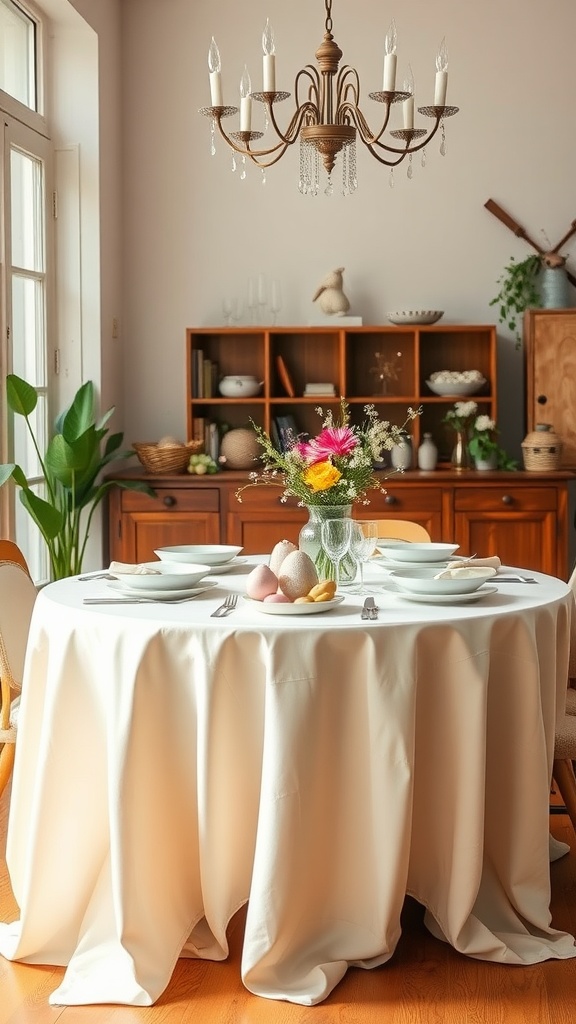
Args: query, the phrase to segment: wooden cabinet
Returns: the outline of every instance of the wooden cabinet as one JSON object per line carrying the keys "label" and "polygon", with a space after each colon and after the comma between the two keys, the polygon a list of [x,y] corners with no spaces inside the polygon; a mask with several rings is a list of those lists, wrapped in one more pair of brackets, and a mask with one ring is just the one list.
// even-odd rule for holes
{"label": "wooden cabinet", "polygon": [[[498,554],[505,563],[541,571],[567,579],[571,568],[568,562],[568,487],[574,476],[569,470],[546,473],[523,472],[469,472],[461,474],[442,469],[427,473],[413,470],[385,481],[386,493],[371,492],[369,505],[356,506],[355,515],[366,518],[408,518],[425,526],[434,541],[459,542],[461,553]],[[156,547],[172,544],[223,542],[242,545],[246,554],[269,552],[277,541],[287,538],[295,543],[308,514],[294,500],[281,501],[281,488],[257,486],[243,489],[240,502],[235,493],[248,482],[248,473],[225,471],[206,479],[183,474],[164,477],[149,476],[142,470],[130,469],[118,474],[115,479],[143,478],[156,490],[156,497],[115,487],[110,489],[108,507],[108,558],[131,562],[153,560]]]}
{"label": "wooden cabinet", "polygon": [[538,422],[550,423],[563,442],[561,467],[576,468],[576,309],[531,309],[524,314],[524,336],[526,367],[526,408],[527,430],[533,430]]}
{"label": "wooden cabinet", "polygon": [[[298,431],[316,433],[321,425],[315,407],[336,406],[340,395],[348,400],[355,423],[364,419],[364,404],[374,403],[381,417],[399,425],[405,421],[408,406],[423,408],[422,415],[411,424],[415,450],[424,432],[432,432],[442,461],[449,463],[451,438],[441,422],[446,411],[461,395],[442,397],[433,394],[426,382],[434,372],[444,370],[479,370],[487,382],[474,398],[480,412],[497,419],[496,333],[494,325],[454,325],[438,323],[430,326],[371,326],[342,329],[335,327],[211,328],[190,328],[186,330],[187,418],[188,437],[204,438],[206,450],[210,452],[210,432],[214,438],[222,426],[239,427],[252,420],[272,435],[280,417],[292,416]],[[264,384],[258,397],[242,399],[224,398],[218,392],[218,382],[223,376],[253,375]],[[314,383],[328,383],[334,385],[334,396],[304,396],[305,386]],[[382,366],[390,379],[381,381]]]}

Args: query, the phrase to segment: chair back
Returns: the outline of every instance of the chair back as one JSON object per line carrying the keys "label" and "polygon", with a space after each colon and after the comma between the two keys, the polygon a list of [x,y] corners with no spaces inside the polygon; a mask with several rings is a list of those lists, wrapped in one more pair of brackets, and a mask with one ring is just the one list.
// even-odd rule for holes
{"label": "chair back", "polygon": [[576,685],[576,566],[575,566],[569,579],[568,584],[571,589],[575,599],[575,603],[572,610],[570,636],[569,674],[569,684],[572,680],[572,685]]}
{"label": "chair back", "polygon": [[29,569],[24,554],[16,543],[7,539],[0,539],[0,561],[9,561],[14,562],[20,565],[29,573]]}
{"label": "chair back", "polygon": [[26,650],[32,613],[37,594],[36,588],[26,569],[20,563],[4,560],[0,562],[0,796],[6,785],[13,767],[16,736],[16,727],[14,717],[15,693],[21,689]]}
{"label": "chair back", "polygon": [[432,541],[430,535],[426,529],[420,524],[406,520],[390,519],[377,520],[378,524],[378,537],[382,538],[406,541],[420,543]]}

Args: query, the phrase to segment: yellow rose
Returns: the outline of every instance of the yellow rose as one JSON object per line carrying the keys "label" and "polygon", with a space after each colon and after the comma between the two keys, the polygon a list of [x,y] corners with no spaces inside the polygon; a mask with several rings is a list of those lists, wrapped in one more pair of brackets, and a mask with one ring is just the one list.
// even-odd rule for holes
{"label": "yellow rose", "polygon": [[310,487],[314,492],[327,490],[334,486],[340,479],[342,475],[339,470],[330,463],[326,461],[312,465],[306,471],[303,478],[306,485]]}

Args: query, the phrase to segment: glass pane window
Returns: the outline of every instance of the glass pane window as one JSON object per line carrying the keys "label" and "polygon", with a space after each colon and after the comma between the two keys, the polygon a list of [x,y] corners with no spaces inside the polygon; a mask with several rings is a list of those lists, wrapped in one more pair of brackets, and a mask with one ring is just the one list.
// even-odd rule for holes
{"label": "glass pane window", "polygon": [[32,18],[12,0],[0,0],[0,89],[33,110],[37,110],[36,67],[36,25]]}
{"label": "glass pane window", "polygon": [[45,255],[44,222],[43,212],[44,200],[43,165],[38,158],[13,148],[11,152],[11,241],[12,265],[21,269],[39,272],[44,270]]}
{"label": "glass pane window", "polygon": [[[22,504],[18,496],[16,502],[15,515],[16,535],[19,546],[25,553],[31,576],[37,585],[41,585],[49,581],[49,567],[46,544],[38,528]],[[46,499],[46,485],[42,482],[32,488],[39,496]]]}
{"label": "glass pane window", "polygon": [[[42,471],[36,450],[34,446],[23,416],[14,416],[14,461],[20,465],[29,481],[42,477]],[[39,394],[36,407],[29,418],[30,425],[37,440],[40,453],[44,456],[48,442],[48,430],[46,410],[46,394]]]}
{"label": "glass pane window", "polygon": [[15,273],[12,278],[12,333],[13,337],[12,364],[13,372],[26,380],[35,387],[44,387],[46,383],[46,334],[45,289],[44,280]]}

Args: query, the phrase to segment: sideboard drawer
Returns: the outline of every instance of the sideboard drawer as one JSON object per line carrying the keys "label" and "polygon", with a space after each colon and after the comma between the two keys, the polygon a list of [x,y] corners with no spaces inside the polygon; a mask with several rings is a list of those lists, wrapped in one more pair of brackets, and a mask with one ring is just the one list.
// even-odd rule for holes
{"label": "sideboard drawer", "polygon": [[421,487],[391,483],[384,483],[386,493],[370,491],[368,496],[370,501],[370,509],[373,514],[383,512],[389,513],[440,512],[442,508],[442,492],[440,487]]}
{"label": "sideboard drawer", "polygon": [[122,512],[130,513],[137,512],[145,512],[172,511],[176,512],[191,511],[195,512],[200,511],[218,512],[220,508],[220,492],[218,488],[185,488],[158,486],[152,484],[157,495],[153,497],[141,492],[122,490],[121,495],[121,504]]}
{"label": "sideboard drawer", "polygon": [[495,511],[507,508],[522,511],[555,510],[557,506],[557,486],[543,487],[528,487],[508,486],[505,482],[502,486],[490,487],[456,487],[454,493],[454,506],[455,512]]}

